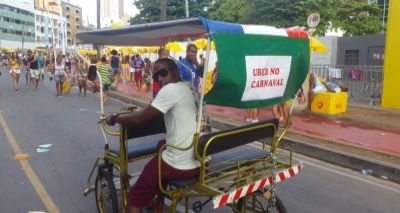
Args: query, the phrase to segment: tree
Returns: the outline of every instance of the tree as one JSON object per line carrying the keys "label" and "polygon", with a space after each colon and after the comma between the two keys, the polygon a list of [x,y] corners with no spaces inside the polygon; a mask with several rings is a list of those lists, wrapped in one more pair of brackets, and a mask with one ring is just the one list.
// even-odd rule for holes
{"label": "tree", "polygon": [[351,1],[347,1],[343,2],[342,6],[338,8],[337,13],[336,11],[337,17],[338,27],[345,31],[345,35],[355,35],[372,34],[380,32],[382,28],[380,17],[382,13],[377,4],[369,4],[371,5],[366,4],[361,0],[355,0]]}
{"label": "tree", "polygon": [[365,0],[284,0],[276,1],[254,0],[244,16],[242,20],[246,23],[265,24],[279,27],[298,26],[307,27],[307,18],[309,14],[316,12],[320,13],[320,22],[314,34],[319,35],[324,35],[330,29],[340,29],[345,31],[345,35],[358,35],[376,33],[381,30],[379,19],[381,13],[376,4],[367,4]]}
{"label": "tree", "polygon": [[240,21],[248,9],[248,4],[246,1],[240,0],[216,0],[209,10],[208,9],[209,14],[208,17],[212,19],[229,22],[235,22],[233,23],[240,22]]}
{"label": "tree", "polygon": [[296,21],[301,15],[297,9],[296,6],[300,0],[286,0],[272,1],[258,0],[249,1],[249,8],[241,19],[241,23],[257,24],[261,24],[270,25],[278,27],[283,27],[292,26],[296,25]]}
{"label": "tree", "polygon": [[[157,21],[161,20],[161,0],[134,0],[134,6],[141,12],[131,19],[131,24],[145,23]],[[167,20],[181,19],[186,17],[185,6],[185,0],[167,0]],[[191,17],[196,16],[207,16],[207,10],[211,4],[211,0],[188,0],[189,6],[189,14]]]}

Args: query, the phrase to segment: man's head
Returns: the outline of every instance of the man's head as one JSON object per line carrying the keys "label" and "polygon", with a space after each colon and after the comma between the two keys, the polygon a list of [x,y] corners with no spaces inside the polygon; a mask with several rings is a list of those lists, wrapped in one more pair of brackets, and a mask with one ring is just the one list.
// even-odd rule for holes
{"label": "man's head", "polygon": [[186,58],[191,62],[195,62],[197,59],[197,48],[194,44],[190,43],[192,44],[188,44],[186,51]]}
{"label": "man's head", "polygon": [[168,84],[169,83],[173,83],[181,81],[180,73],[178,68],[176,64],[172,59],[167,58],[163,58],[157,60],[154,65],[154,69],[153,79],[157,81],[158,81],[161,86],[162,87]]}
{"label": "man's head", "polygon": [[114,49],[111,51],[112,56],[113,55],[118,55],[118,51]]}
{"label": "man's head", "polygon": [[168,53],[166,49],[164,48],[160,48],[158,51],[158,57],[159,59],[164,58],[168,58]]}
{"label": "man's head", "polygon": [[107,63],[107,59],[104,55],[102,58],[101,56],[101,62],[103,63]]}
{"label": "man's head", "polygon": [[31,56],[32,54],[32,50],[28,50],[27,53],[27,55]]}

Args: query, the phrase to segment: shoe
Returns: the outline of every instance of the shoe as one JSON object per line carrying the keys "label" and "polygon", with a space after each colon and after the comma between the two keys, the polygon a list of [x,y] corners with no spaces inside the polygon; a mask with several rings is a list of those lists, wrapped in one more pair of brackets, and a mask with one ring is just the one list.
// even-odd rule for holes
{"label": "shoe", "polygon": [[252,123],[256,123],[260,121],[257,119],[251,119],[250,123],[251,122]]}

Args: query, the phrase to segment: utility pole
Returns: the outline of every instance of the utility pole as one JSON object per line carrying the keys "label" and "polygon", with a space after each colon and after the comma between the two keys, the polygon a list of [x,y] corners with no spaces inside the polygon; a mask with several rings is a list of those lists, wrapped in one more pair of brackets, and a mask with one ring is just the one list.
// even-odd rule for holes
{"label": "utility pole", "polygon": [[385,21],[386,7],[386,0],[384,0],[383,7],[382,23],[382,35],[384,33]]}
{"label": "utility pole", "polygon": [[161,21],[165,21],[166,19],[167,2],[167,0],[161,0]]}
{"label": "utility pole", "polygon": [[97,0],[97,29],[100,29],[100,0]]}
{"label": "utility pole", "polygon": [[60,45],[62,46],[62,53],[65,54],[65,41],[63,40],[67,39],[65,37],[64,29],[65,30],[62,18],[62,9],[61,0],[58,0],[59,9],[60,25],[60,29],[61,41]]}
{"label": "utility pole", "polygon": [[186,14],[186,18],[190,17],[189,16],[189,7],[188,0],[185,0]]}
{"label": "utility pole", "polygon": [[[100,0],[97,0],[97,29],[100,29],[100,10],[101,4]],[[94,45],[93,48],[97,50],[97,58],[100,58],[101,57],[100,50],[100,45]]]}

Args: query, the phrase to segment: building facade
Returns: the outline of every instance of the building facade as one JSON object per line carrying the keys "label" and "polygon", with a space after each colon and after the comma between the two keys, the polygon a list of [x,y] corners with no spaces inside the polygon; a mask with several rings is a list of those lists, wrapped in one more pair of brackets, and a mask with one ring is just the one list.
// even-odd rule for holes
{"label": "building facade", "polygon": [[61,17],[57,14],[51,13],[47,11],[39,10],[35,10],[36,18],[35,27],[36,35],[35,42],[37,48],[62,48],[62,35],[61,24],[66,25],[66,19],[63,17]]}
{"label": "building facade", "polygon": [[338,39],[337,48],[337,64],[346,65],[356,65],[379,66],[383,66],[384,56],[385,38],[386,34],[377,34],[373,35],[368,35],[348,37],[342,37]]}
{"label": "building facade", "polygon": [[121,22],[122,19],[124,15],[124,9],[123,0],[102,0],[101,3],[101,17],[102,17],[101,21],[101,25],[102,27],[106,27],[110,26],[114,23]]}
{"label": "building facade", "polygon": [[35,48],[35,14],[31,11],[34,11],[34,6],[32,1],[28,0],[11,1],[5,0],[0,0],[0,48],[18,48],[20,49]]}
{"label": "building facade", "polygon": [[62,13],[66,20],[66,32],[67,40],[66,42],[68,46],[70,46],[74,45],[76,33],[79,31],[85,30],[84,29],[82,22],[82,9],[80,6],[74,5],[69,2],[63,1],[62,4]]}

